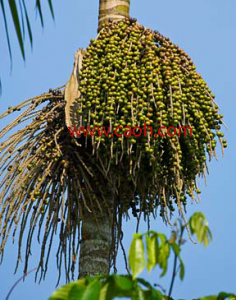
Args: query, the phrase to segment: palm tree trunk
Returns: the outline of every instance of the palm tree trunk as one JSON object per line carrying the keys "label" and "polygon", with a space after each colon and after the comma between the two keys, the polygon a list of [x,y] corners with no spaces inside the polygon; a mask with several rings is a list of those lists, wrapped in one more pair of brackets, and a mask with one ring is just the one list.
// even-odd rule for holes
{"label": "palm tree trunk", "polygon": [[109,274],[110,268],[110,250],[112,237],[112,233],[110,221],[106,213],[97,215],[95,219],[92,213],[85,211],[83,216],[82,227],[82,237],[80,253],[79,264],[79,278],[83,278],[87,276],[93,276],[101,274]]}
{"label": "palm tree trunk", "polygon": [[101,26],[109,21],[109,19],[114,20],[119,20],[123,18],[129,17],[130,5],[130,0],[100,0],[99,13],[99,17],[98,32],[101,28]]}
{"label": "palm tree trunk", "polygon": [[[104,208],[103,213],[97,212],[95,220],[93,213],[91,213],[86,209],[83,214],[80,255],[79,262],[79,278],[82,278],[86,276],[92,276],[100,274],[109,274],[110,270],[111,260],[112,234],[112,223],[106,209]],[[99,15],[99,30],[102,25],[109,21],[109,19],[118,20],[129,16],[130,0],[100,0]],[[114,199],[108,199],[111,204]]]}

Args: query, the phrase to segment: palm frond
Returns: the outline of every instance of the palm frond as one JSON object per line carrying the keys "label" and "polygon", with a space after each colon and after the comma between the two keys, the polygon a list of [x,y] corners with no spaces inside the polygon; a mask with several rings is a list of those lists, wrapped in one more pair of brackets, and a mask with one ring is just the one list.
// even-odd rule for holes
{"label": "palm frond", "polygon": [[[18,2],[14,0],[8,0],[8,4],[10,9],[10,12],[16,32],[17,37],[23,59],[25,60],[25,51],[24,46],[25,34],[25,30],[27,27],[28,36],[32,47],[33,43],[33,35],[31,27],[30,19],[27,6],[24,0],[18,0]],[[12,53],[9,33],[8,28],[7,10],[6,9],[4,0],[0,0],[0,5],[3,16],[6,37],[7,39],[8,50],[10,58],[12,64]],[[44,27],[44,22],[42,6],[40,0],[35,0],[36,10],[39,14],[40,20],[42,27]],[[53,5],[51,0],[48,1],[49,8],[53,19],[55,18],[54,13]]]}
{"label": "palm frond", "polygon": [[23,40],[25,40],[25,28],[24,17],[23,8],[21,0],[19,1],[20,15],[19,13],[20,17],[22,32]]}
{"label": "palm frond", "polygon": [[27,26],[28,33],[31,45],[32,48],[33,43],[33,39],[31,27],[28,15],[27,9],[25,3],[25,1],[24,0],[20,0],[22,1],[22,3],[24,10],[25,18]]}
{"label": "palm frond", "polygon": [[25,61],[25,55],[23,39],[23,35],[22,28],[21,28],[18,14],[18,10],[16,5],[15,0],[8,0],[9,5],[11,12],[12,17],[18,40],[21,52],[23,58]]}
{"label": "palm frond", "polygon": [[40,0],[36,0],[36,9],[39,13],[41,23],[42,27],[44,27],[44,23],[42,11],[41,4]]}
{"label": "palm frond", "polygon": [[3,0],[0,0],[1,7],[3,15],[5,29],[7,41],[9,54],[11,62],[12,62],[12,55],[10,41],[9,35],[8,26],[6,15],[5,8]]}
{"label": "palm frond", "polygon": [[48,2],[51,13],[53,20],[55,18],[54,13],[52,2],[51,0],[48,0]]}

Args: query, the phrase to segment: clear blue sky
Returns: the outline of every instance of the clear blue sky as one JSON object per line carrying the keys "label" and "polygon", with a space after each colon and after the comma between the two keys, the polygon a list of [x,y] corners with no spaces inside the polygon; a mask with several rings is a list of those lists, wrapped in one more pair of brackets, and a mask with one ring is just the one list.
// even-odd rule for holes
{"label": "clear blue sky", "polygon": [[[214,236],[214,240],[207,249],[199,245],[194,245],[189,240],[183,249],[182,256],[186,266],[186,276],[183,282],[177,280],[173,293],[173,297],[189,299],[209,294],[215,294],[223,290],[236,293],[236,239],[235,230],[236,226],[235,177],[236,160],[235,155],[235,143],[236,97],[235,93],[236,79],[236,20],[235,16],[236,8],[236,0],[199,0],[195,1],[183,0],[167,0],[163,1],[153,0],[131,0],[131,15],[147,27],[159,30],[162,34],[170,37],[172,41],[180,46],[191,56],[197,67],[198,72],[202,75],[216,95],[218,102],[230,131],[225,131],[228,144],[224,158],[218,153],[219,161],[210,163],[210,174],[207,188],[202,182],[202,201],[198,204],[189,204],[187,218],[195,211],[201,211],[206,215]],[[21,57],[13,28],[10,25],[10,33],[12,37],[13,57],[13,71],[10,75],[10,64],[4,33],[2,15],[0,19],[0,72],[3,88],[3,93],[0,99],[0,114],[10,105],[15,105],[23,100],[64,84],[69,78],[73,64],[73,53],[80,47],[86,48],[91,38],[96,36],[98,8],[98,0],[78,1],[70,1],[56,0],[54,4],[56,19],[55,24],[50,17],[48,7],[44,4],[45,20],[45,30],[41,29],[39,19],[35,20],[34,6],[29,7],[34,33],[34,44],[32,53],[28,42],[26,46],[27,59],[25,64]],[[34,278],[32,274],[14,290],[10,300],[28,299],[41,300],[49,297],[55,286],[57,275],[54,254],[51,258],[51,262],[46,280],[39,285],[34,283]],[[8,291],[21,274],[21,270],[13,276],[17,245],[12,245],[9,237],[3,264],[0,267],[0,300],[5,298]],[[153,283],[157,282],[168,288],[170,280],[170,275],[163,279],[159,279],[160,271],[156,270],[149,275],[143,272],[142,276]],[[135,226],[133,219],[124,225],[125,236],[124,243],[127,250],[129,246]],[[159,218],[150,225],[153,230],[170,233],[171,229],[164,226]],[[33,255],[30,262],[30,268],[36,267],[40,246],[35,242],[33,249]],[[120,274],[125,272],[122,253],[118,259],[118,270]],[[141,233],[146,231],[145,223],[141,225]],[[0,122],[0,127],[4,126],[4,122]]]}

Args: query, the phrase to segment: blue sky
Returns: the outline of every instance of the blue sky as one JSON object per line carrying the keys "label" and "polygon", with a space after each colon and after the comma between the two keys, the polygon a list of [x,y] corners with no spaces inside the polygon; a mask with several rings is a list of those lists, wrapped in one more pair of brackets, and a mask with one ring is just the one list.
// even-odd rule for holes
{"label": "blue sky", "polygon": [[[235,16],[236,6],[235,0],[200,0],[196,1],[182,0],[167,0],[163,1],[153,0],[131,0],[131,15],[145,26],[159,31],[181,47],[191,56],[197,67],[198,71],[208,83],[215,95],[229,129],[225,133],[228,143],[224,158],[218,153],[219,160],[210,163],[207,187],[201,182],[201,203],[188,204],[187,219],[196,211],[202,211],[208,219],[214,238],[207,250],[202,245],[193,245],[186,236],[187,242],[183,249],[182,256],[186,266],[186,273],[185,280],[181,283],[178,278],[174,287],[173,296],[179,298],[191,299],[205,295],[218,293],[223,290],[236,293],[236,257],[235,214],[236,210],[235,193],[235,169],[236,165],[235,150],[235,122],[236,102],[235,97],[236,75],[236,20]],[[56,0],[54,6],[56,18],[55,23],[51,19],[48,6],[44,4],[45,20],[45,27],[43,31],[40,25],[39,19],[35,17],[34,6],[29,7],[34,34],[34,44],[32,52],[27,41],[26,46],[26,64],[22,60],[13,28],[10,25],[10,33],[12,37],[13,59],[13,69],[11,74],[8,52],[4,34],[2,15],[0,19],[0,72],[3,88],[3,93],[0,99],[0,113],[6,110],[9,105],[15,105],[27,98],[41,94],[51,88],[55,88],[65,84],[69,77],[73,66],[73,54],[79,47],[86,48],[91,38],[96,37],[98,9],[98,0],[80,1],[70,1]],[[55,287],[57,275],[54,256],[52,256],[46,280],[39,285],[34,283],[34,278],[32,274],[22,283],[17,286],[11,296],[10,300],[29,299],[39,300],[48,298]],[[0,299],[4,299],[10,288],[21,275],[21,270],[13,276],[16,256],[17,244],[13,245],[9,237],[4,261],[0,267]],[[159,283],[168,289],[172,265],[170,263],[168,275],[163,279],[159,279],[160,272],[156,270],[152,272],[150,276],[146,273],[141,274],[145,279]],[[132,236],[135,230],[135,223],[132,219],[124,224],[124,243],[127,250],[130,244]],[[150,224],[153,230],[170,233],[171,228],[163,225],[161,220],[157,219]],[[33,255],[30,262],[30,268],[34,268],[37,263],[40,245],[35,242],[33,249]],[[125,273],[123,258],[120,252],[117,263],[118,273]],[[146,227],[143,222],[140,231],[145,233]],[[0,121],[0,127],[5,126],[4,121]]]}

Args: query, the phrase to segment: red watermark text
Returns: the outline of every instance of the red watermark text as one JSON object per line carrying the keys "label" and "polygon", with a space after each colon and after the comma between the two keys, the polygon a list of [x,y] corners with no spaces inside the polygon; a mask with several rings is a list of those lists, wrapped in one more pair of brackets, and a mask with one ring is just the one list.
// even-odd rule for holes
{"label": "red watermark text", "polygon": [[114,137],[112,136],[123,137],[121,136],[129,137],[133,136],[135,137],[139,137],[143,134],[144,138],[148,135],[152,137],[165,137],[170,136],[168,137],[173,137],[177,135],[180,137],[183,132],[184,137],[188,136],[192,137],[192,128],[188,126],[186,127],[182,126],[178,128],[172,127],[166,127],[162,126],[158,129],[156,133],[154,133],[153,127],[149,126],[147,126],[145,122],[143,128],[137,126],[133,128],[126,126],[125,127],[119,126],[114,129],[111,131],[110,127],[100,127],[96,126],[84,128],[83,126],[79,127],[80,128],[74,127],[75,128],[68,127],[71,137],[75,135],[78,137],[82,135],[86,137],[89,136],[87,135],[94,136],[97,132],[99,137],[105,136],[108,137]]}

